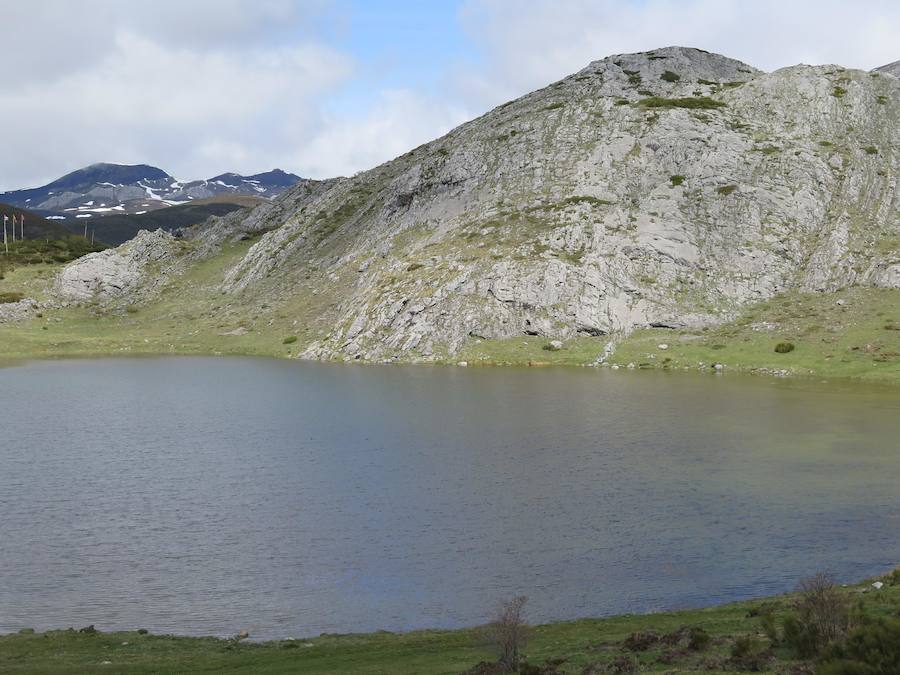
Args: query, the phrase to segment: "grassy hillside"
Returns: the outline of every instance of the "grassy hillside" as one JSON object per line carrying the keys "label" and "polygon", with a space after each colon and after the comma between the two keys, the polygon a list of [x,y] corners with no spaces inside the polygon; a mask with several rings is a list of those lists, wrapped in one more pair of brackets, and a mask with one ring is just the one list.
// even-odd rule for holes
{"label": "grassy hillside", "polygon": [[[860,649],[858,637],[851,637],[843,651],[850,656],[863,652],[882,658],[884,670],[863,670],[835,663],[836,647],[821,650],[822,657],[798,655],[803,642],[791,632],[789,616],[802,616],[795,607],[800,599],[796,594],[705,609],[563,622],[534,627],[524,650],[528,666],[518,672],[547,675],[646,672],[691,673],[761,672],[770,673],[812,673],[823,656],[831,661],[830,669],[820,664],[822,673],[895,673],[888,658],[891,652],[898,658],[897,645],[888,643],[891,635],[897,636],[900,626],[881,628],[877,621],[896,617],[900,609],[900,585],[893,583],[896,572],[879,591],[868,583],[836,590],[837,601],[849,609],[865,646]],[[339,635],[256,644],[244,641],[150,635],[143,632],[100,633],[89,629],[35,633],[28,631],[0,637],[0,671],[7,673],[64,673],[103,672],[130,673],[191,672],[315,673],[320,674],[367,673],[461,673],[482,664],[478,674],[502,673],[487,664],[497,659],[482,631],[476,629]]]}
{"label": "grassy hillside", "polygon": [[89,232],[94,231],[96,239],[111,245],[118,245],[132,238],[141,230],[155,230],[161,228],[169,231],[201,223],[211,216],[222,216],[242,208],[250,208],[266,201],[260,198],[240,195],[232,196],[223,195],[186,204],[162,208],[138,215],[113,214],[93,217],[89,219],[70,219],[63,221],[68,231],[78,234],[83,234],[86,223]]}

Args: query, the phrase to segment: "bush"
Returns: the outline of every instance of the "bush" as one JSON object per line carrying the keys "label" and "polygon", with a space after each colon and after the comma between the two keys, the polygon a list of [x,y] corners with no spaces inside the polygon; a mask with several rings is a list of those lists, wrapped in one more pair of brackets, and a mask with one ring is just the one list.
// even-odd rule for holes
{"label": "bush", "polygon": [[854,630],[844,642],[834,644],[828,648],[818,672],[824,675],[886,675],[900,673],[900,620],[895,619],[890,621],[881,620],[861,626]]}
{"label": "bush", "polygon": [[677,108],[700,109],[714,109],[724,107],[726,103],[707,97],[699,97],[666,98],[658,97],[652,97],[643,99],[639,102],[642,106],[650,108]]}
{"label": "bush", "polygon": [[782,354],[791,352],[795,349],[795,345],[790,342],[784,341],[776,344],[774,351]]}
{"label": "bush", "polygon": [[529,637],[530,629],[525,619],[524,607],[528,600],[527,596],[519,596],[500,604],[496,612],[494,619],[486,628],[486,636],[497,652],[499,664],[508,671],[515,671],[519,667],[523,651]]}
{"label": "bush", "polygon": [[703,651],[711,644],[711,637],[703,628],[691,628],[689,635],[688,649],[695,651]]}
{"label": "bush", "polygon": [[832,95],[837,98],[841,98],[846,95],[847,91],[847,90],[841,87],[835,87],[832,92]]}
{"label": "bush", "polygon": [[851,625],[850,606],[847,596],[838,589],[830,575],[823,573],[819,573],[812,577],[802,580],[798,587],[799,597],[796,603],[796,612],[785,619],[783,629],[785,642],[803,659],[818,655],[824,647],[845,637]]}
{"label": "bush", "polygon": [[743,636],[736,639],[731,648],[731,659],[743,659],[750,655],[754,650],[754,643],[751,637],[747,636]]}
{"label": "bush", "polygon": [[685,177],[682,175],[673,175],[669,177],[673,187],[682,185],[684,183]]}
{"label": "bush", "polygon": [[7,292],[3,293],[0,293],[0,304],[14,303],[18,302],[24,298],[24,294],[17,292]]}
{"label": "bush", "polygon": [[737,189],[736,185],[731,184],[723,186],[717,188],[716,193],[723,195],[729,195],[733,193]]}
{"label": "bush", "polygon": [[672,71],[666,70],[660,77],[660,79],[665,81],[674,83],[680,80],[680,75]]}
{"label": "bush", "polygon": [[864,151],[869,155],[875,155],[879,152],[877,147],[873,146],[870,145],[863,148]]}
{"label": "bush", "polygon": [[297,342],[297,336],[288,336],[283,339],[282,343],[286,345],[288,344],[292,344],[296,342]]}

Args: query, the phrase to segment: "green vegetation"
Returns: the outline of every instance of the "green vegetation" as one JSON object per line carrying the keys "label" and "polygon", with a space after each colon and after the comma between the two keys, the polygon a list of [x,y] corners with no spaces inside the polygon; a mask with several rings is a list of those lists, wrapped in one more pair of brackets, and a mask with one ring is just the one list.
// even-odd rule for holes
{"label": "green vegetation", "polygon": [[864,151],[869,155],[877,155],[879,151],[877,147],[871,145],[863,148]]}
{"label": "green vegetation", "polygon": [[888,101],[888,97],[884,95],[879,95],[876,100],[878,104],[883,105],[887,105]]}
{"label": "green vegetation", "polygon": [[9,243],[9,255],[5,254],[0,243],[0,280],[14,269],[23,266],[65,264],[88,253],[103,250],[104,245],[93,245],[87,240],[80,236],[66,234],[57,239],[27,239]]}
{"label": "green vegetation", "polygon": [[[633,363],[666,370],[709,369],[716,363],[724,364],[726,372],[777,373],[834,378],[848,378],[900,385],[900,289],[852,288],[830,294],[784,294],[745,309],[736,319],[719,327],[702,330],[647,329],[635,332],[618,345],[610,361],[622,366]],[[775,353],[773,346],[781,341],[794,343],[796,349],[786,354]],[[669,346],[664,352],[657,347],[663,342]]]}
{"label": "green vegetation", "polygon": [[699,109],[717,109],[725,106],[725,103],[708,97],[701,96],[699,97],[665,98],[657,97],[646,98],[639,101],[639,105],[649,108],[676,108]]}
{"label": "green vegetation", "polygon": [[[767,673],[812,672],[816,666],[829,675],[856,673],[896,673],[899,641],[896,616],[900,608],[900,585],[892,584],[888,575],[883,588],[876,591],[867,583],[846,588],[827,586],[823,592],[839,613],[832,613],[803,587],[798,593],[708,608],[553,623],[531,627],[525,640],[517,641],[519,673],[570,674],[616,672],[763,672]],[[342,673],[461,673],[480,665],[486,674],[501,655],[492,634],[483,629],[435,630],[398,634],[384,631],[368,634],[324,635],[314,638],[254,643],[238,639],[194,638],[147,634],[144,630],[104,634],[91,627],[38,633],[28,630],[0,637],[0,673],[59,673],[110,672],[131,674],[169,672],[225,672],[338,674]],[[845,608],[851,610],[849,632],[838,630],[830,642],[821,642],[822,633],[815,632],[817,645],[811,656],[800,656],[789,626],[799,624],[804,631],[818,625],[841,627]]]}
{"label": "green vegetation", "polygon": [[775,345],[774,350],[776,353],[783,354],[789,353],[795,350],[795,346],[792,342],[788,342],[780,342]]}
{"label": "green vegetation", "polygon": [[560,102],[556,102],[549,105],[543,108],[544,111],[550,111],[559,109],[563,107],[564,107],[565,103],[561,101]]}
{"label": "green vegetation", "polygon": [[838,98],[842,98],[847,94],[847,90],[841,87],[837,86],[832,90],[832,96]]}
{"label": "green vegetation", "polygon": [[296,343],[298,338],[294,335],[290,336],[286,336],[282,341],[282,344],[286,345]]}
{"label": "green vegetation", "polygon": [[584,203],[593,206],[603,206],[612,204],[613,202],[601,199],[591,196],[585,196],[577,195],[568,197],[562,200],[558,205],[563,207],[571,205],[575,205]]}
{"label": "green vegetation", "polygon": [[672,186],[675,187],[682,185],[686,178],[682,175],[671,175],[670,179]]}
{"label": "green vegetation", "polygon": [[733,184],[722,186],[716,189],[716,192],[721,195],[725,195],[726,196],[732,194],[737,188],[737,186]]}
{"label": "green vegetation", "polygon": [[681,79],[680,75],[674,72],[667,70],[660,76],[661,80],[672,83],[677,82]]}
{"label": "green vegetation", "polygon": [[636,86],[642,84],[642,77],[638,71],[626,70],[622,71],[627,75],[629,84]]}

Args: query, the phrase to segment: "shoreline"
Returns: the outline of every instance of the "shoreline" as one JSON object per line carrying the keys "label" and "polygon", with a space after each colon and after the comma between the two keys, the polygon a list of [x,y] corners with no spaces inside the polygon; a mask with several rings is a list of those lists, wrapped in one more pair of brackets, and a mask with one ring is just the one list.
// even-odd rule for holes
{"label": "shoreline", "polygon": [[[460,673],[494,659],[481,628],[433,629],[399,633],[379,631],[369,633],[323,634],[316,637],[258,641],[241,631],[230,638],[155,635],[143,630],[103,632],[87,626],[39,633],[26,629],[0,636],[0,672],[93,672],[106,665],[111,671],[131,673],[212,670],[219,672],[398,673]],[[540,673],[627,672],[608,669],[624,662],[633,663],[640,672],[731,672],[744,670],[734,658],[734,645],[744,639],[752,641],[757,659],[752,670],[759,672],[787,672],[789,668],[808,667],[812,661],[801,659],[777,638],[773,640],[767,621],[776,625],[791,613],[797,594],[790,593],[694,609],[554,622],[533,626],[525,653],[528,663]],[[862,611],[874,619],[895,615],[900,606],[900,574],[893,572],[837,588]],[[708,635],[707,645],[700,649],[669,649],[685,635],[698,632]]]}

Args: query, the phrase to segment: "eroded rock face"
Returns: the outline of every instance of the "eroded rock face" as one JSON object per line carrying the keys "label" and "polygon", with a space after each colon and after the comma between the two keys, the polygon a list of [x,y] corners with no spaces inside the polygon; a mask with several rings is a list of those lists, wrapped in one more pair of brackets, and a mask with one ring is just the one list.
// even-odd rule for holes
{"label": "eroded rock face", "polygon": [[900,61],[897,61],[877,68],[872,72],[881,72],[889,74],[895,77],[900,78]]}
{"label": "eroded rock face", "polygon": [[87,255],[71,263],[61,270],[55,281],[55,290],[60,297],[71,300],[109,299],[133,293],[139,289],[146,291],[162,281],[167,263],[175,257],[176,240],[172,235],[160,229],[154,232],[142,231],[133,239],[119,247]]}
{"label": "eroded rock face", "polygon": [[900,227],[900,81],[834,66],[796,66],[766,74],[732,59],[691,49],[669,48],[606,58],[557,83],[502,106],[435,141],[372,170],[339,182],[292,211],[272,215],[268,232],[226,276],[221,289],[237,297],[244,293],[282,299],[330,289],[336,301],[328,310],[334,328],[303,354],[308,358],[446,358],[472,339],[534,334],[560,339],[627,331],[644,326],[704,326],[726,321],[744,306],[791,288],[824,292],[859,283],[896,286]]}

